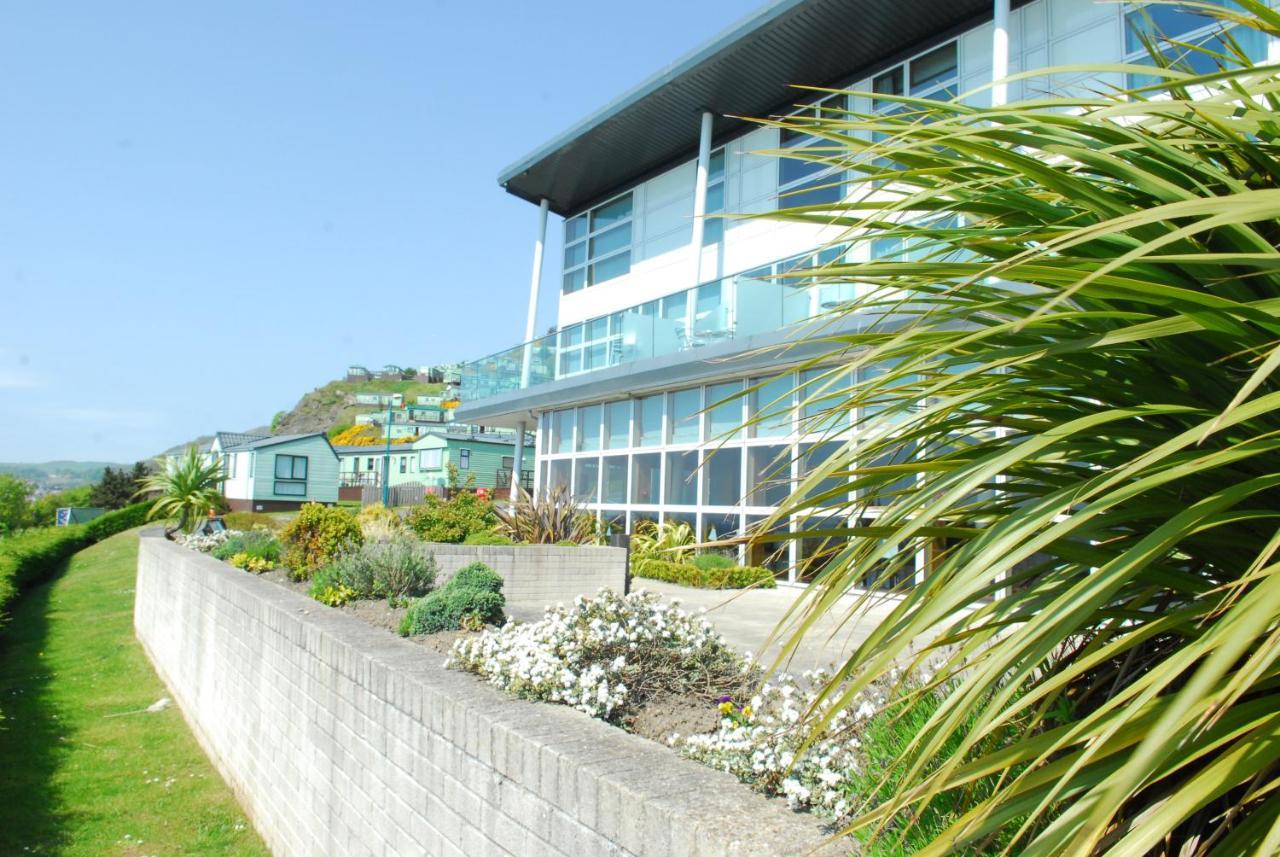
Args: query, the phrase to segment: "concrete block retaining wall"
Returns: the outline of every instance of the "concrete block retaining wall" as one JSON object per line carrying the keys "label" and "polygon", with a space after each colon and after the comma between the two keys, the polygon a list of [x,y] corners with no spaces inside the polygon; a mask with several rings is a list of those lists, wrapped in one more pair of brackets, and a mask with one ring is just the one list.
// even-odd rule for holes
{"label": "concrete block retaining wall", "polygon": [[442,584],[459,569],[474,562],[483,562],[504,578],[504,596],[514,604],[539,608],[560,602],[569,603],[580,594],[591,595],[606,586],[620,593],[624,591],[626,572],[626,549],[612,547],[531,545],[513,546],[489,546],[431,543],[428,548],[434,555],[440,571],[438,582]]}
{"label": "concrete block retaining wall", "polygon": [[[754,794],[727,776],[676,756],[670,750],[562,707],[511,699],[469,675],[443,669],[440,656],[260,578],[166,541],[155,532],[141,537],[135,611],[136,633],[207,753],[236,793],[274,855],[515,855],[519,857],[605,855],[794,855],[814,853],[824,840],[813,820]],[[825,848],[815,853],[847,853],[847,848]]]}

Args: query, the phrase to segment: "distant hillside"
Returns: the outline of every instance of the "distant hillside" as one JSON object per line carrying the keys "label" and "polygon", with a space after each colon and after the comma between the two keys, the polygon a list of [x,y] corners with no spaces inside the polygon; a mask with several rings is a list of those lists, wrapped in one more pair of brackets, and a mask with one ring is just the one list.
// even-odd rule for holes
{"label": "distant hillside", "polygon": [[7,473],[35,484],[40,494],[66,490],[82,485],[98,483],[106,467],[130,467],[131,465],[112,462],[52,461],[37,463],[0,463],[0,473]]}
{"label": "distant hillside", "polygon": [[[234,431],[258,435],[305,433],[321,431],[332,434],[353,424],[357,414],[378,410],[376,406],[354,404],[355,394],[360,393],[402,393],[406,404],[412,404],[418,395],[439,395],[444,388],[443,384],[400,380],[375,380],[364,381],[332,381],[304,395],[291,410],[281,412],[270,426],[260,426],[246,429],[234,426],[219,425],[210,427],[219,431]],[[193,443],[203,448],[213,440],[213,434],[208,434],[180,443],[165,451],[160,455],[180,455]]]}
{"label": "distant hillside", "polygon": [[390,380],[348,381],[342,380],[331,382],[308,393],[289,411],[273,423],[273,433],[300,433],[330,430],[351,425],[357,414],[377,410],[374,406],[354,404],[356,393],[402,393],[406,404],[412,404],[418,395],[440,395],[444,385],[418,381]]}

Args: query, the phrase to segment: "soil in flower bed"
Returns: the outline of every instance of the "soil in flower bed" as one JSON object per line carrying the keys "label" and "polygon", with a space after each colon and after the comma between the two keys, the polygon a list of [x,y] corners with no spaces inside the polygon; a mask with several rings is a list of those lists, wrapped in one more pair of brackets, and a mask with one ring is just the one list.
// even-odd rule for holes
{"label": "soil in flower bed", "polygon": [[[719,721],[719,715],[715,704],[692,694],[659,696],[640,706],[636,714],[624,726],[628,731],[665,745],[672,734],[689,735],[714,731]],[[401,619],[408,608],[400,606],[392,606],[384,599],[355,600],[338,609],[369,624],[397,635]],[[446,631],[427,635],[417,635],[405,638],[444,658],[448,656],[455,640],[474,632],[458,631]],[[276,569],[260,574],[262,578],[306,596],[309,590],[309,583],[290,580],[286,569]],[[540,619],[542,610],[516,609],[509,610],[521,621]]]}

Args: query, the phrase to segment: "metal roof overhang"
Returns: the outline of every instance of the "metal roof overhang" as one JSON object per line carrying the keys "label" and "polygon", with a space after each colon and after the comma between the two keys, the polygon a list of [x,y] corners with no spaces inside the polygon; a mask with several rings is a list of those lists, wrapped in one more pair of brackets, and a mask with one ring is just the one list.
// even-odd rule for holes
{"label": "metal roof overhang", "polygon": [[498,182],[510,193],[534,203],[548,198],[551,211],[570,216],[612,193],[647,178],[675,161],[691,158],[697,149],[700,111],[711,110],[716,116],[712,132],[718,139],[742,131],[748,123],[732,116],[761,117],[785,112],[805,96],[795,85],[841,86],[871,70],[950,37],[992,15],[992,0],[778,0],[743,20],[501,172]]}

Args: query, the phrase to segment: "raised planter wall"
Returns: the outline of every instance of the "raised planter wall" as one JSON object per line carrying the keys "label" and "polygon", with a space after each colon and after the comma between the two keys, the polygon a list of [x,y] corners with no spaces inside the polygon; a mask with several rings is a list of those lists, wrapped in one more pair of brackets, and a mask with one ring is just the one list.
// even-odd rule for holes
{"label": "raised planter wall", "polygon": [[601,587],[608,587],[620,593],[624,591],[626,572],[626,549],[612,547],[531,545],[511,546],[480,546],[456,544],[432,543],[428,546],[439,566],[439,582],[443,583],[459,569],[474,562],[483,562],[504,578],[503,592],[509,602],[526,607],[571,602],[579,595],[594,595]]}
{"label": "raised planter wall", "polygon": [[727,776],[677,756],[668,749],[558,706],[513,700],[471,676],[444,669],[439,655],[267,581],[166,541],[155,531],[141,537],[135,611],[136,633],[196,735],[276,855],[520,855],[643,855],[776,855],[847,852],[847,847],[818,850],[824,839],[814,821],[753,793]]}

